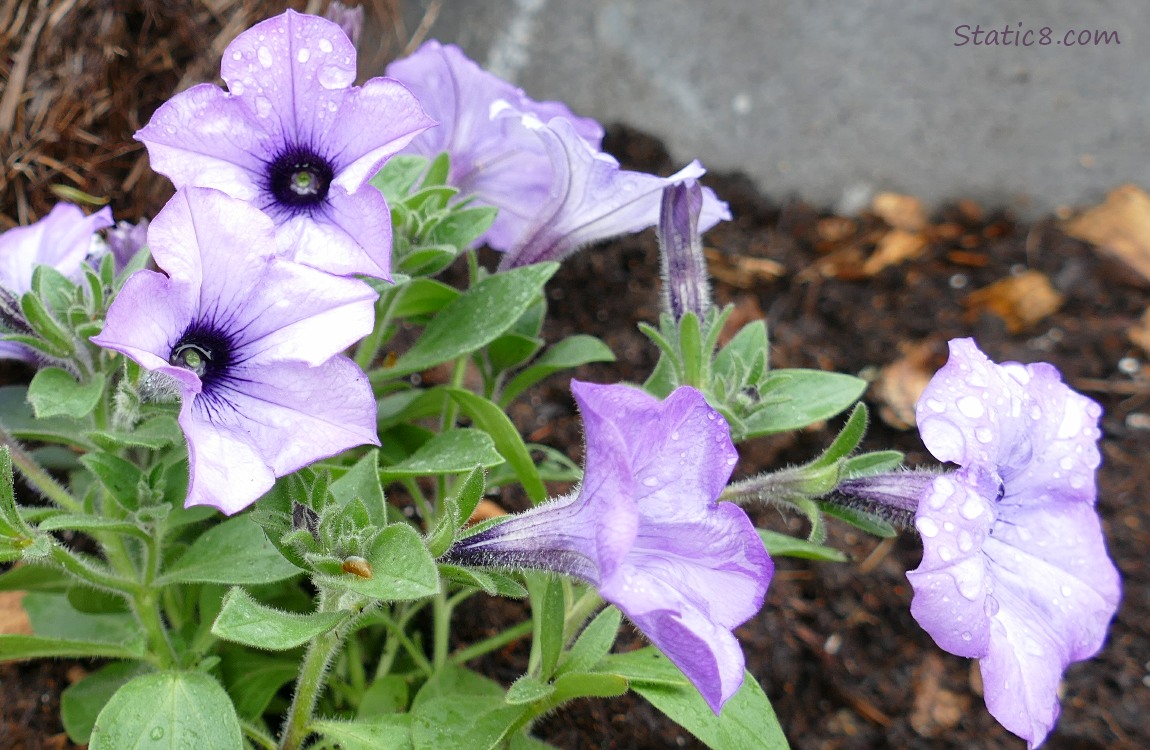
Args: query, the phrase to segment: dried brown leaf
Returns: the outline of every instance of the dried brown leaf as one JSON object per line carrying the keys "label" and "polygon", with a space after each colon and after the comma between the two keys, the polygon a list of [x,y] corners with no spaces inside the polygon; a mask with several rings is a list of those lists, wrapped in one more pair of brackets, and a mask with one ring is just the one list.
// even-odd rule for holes
{"label": "dried brown leaf", "polygon": [[1150,306],[1144,312],[1139,322],[1130,327],[1127,332],[1128,339],[1148,354],[1150,354]]}
{"label": "dried brown leaf", "polygon": [[1038,271],[1030,270],[1016,276],[1008,277],[969,294],[963,302],[973,314],[977,314],[983,311],[988,311],[1003,319],[1011,333],[1018,333],[1027,330],[1059,309],[1064,301],[1064,297],[1054,289],[1046,275]]}
{"label": "dried brown leaf", "polygon": [[1124,262],[1144,277],[1150,280],[1150,196],[1136,185],[1128,184],[1118,187],[1109,193],[1105,202],[1086,211],[1063,225],[1063,229],[1068,235],[1091,243]]}
{"label": "dried brown leaf", "polygon": [[786,269],[782,264],[771,259],[730,255],[711,248],[705,248],[704,252],[708,262],[708,270],[713,277],[739,289],[753,289],[762,282],[774,280],[785,275]]}
{"label": "dried brown leaf", "polygon": [[868,276],[872,276],[887,267],[894,265],[919,257],[928,244],[924,234],[898,229],[893,229],[880,240],[875,250],[862,265],[862,272]]}
{"label": "dried brown leaf", "polygon": [[878,415],[885,423],[897,429],[909,429],[915,426],[915,406],[933,373],[932,367],[933,347],[928,343],[904,345],[901,358],[883,368],[872,386],[874,398],[879,402]]}
{"label": "dried brown leaf", "polygon": [[871,207],[872,211],[892,227],[911,232],[919,232],[927,227],[927,216],[922,204],[917,198],[890,192],[883,192],[874,197]]}

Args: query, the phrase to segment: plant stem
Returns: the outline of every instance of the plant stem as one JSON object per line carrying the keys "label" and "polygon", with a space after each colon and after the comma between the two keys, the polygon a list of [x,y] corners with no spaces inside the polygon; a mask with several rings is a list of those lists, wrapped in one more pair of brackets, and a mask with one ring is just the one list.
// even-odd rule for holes
{"label": "plant stem", "polygon": [[589,588],[571,607],[564,617],[563,640],[565,644],[571,642],[580,626],[603,605],[604,601],[597,590],[593,588]]}
{"label": "plant stem", "polygon": [[491,652],[531,634],[533,627],[533,622],[528,620],[520,623],[498,634],[456,651],[449,658],[450,663],[460,665]]}
{"label": "plant stem", "polygon": [[65,488],[55,481],[47,471],[11,437],[9,433],[0,424],[0,443],[8,447],[13,465],[17,468],[28,483],[45,497],[60,507],[73,513],[83,513],[83,506]]}
{"label": "plant stem", "polygon": [[[325,677],[332,661],[339,651],[347,634],[352,631],[352,624],[359,618],[350,618],[335,628],[317,637],[310,643],[301,666],[292,700],[285,723],[279,746],[280,750],[299,750],[311,732],[310,725],[318,698],[325,685]],[[339,594],[321,590],[318,612],[337,611]]]}
{"label": "plant stem", "polygon": [[454,608],[447,602],[447,581],[441,581],[440,589],[433,601],[433,668],[435,673],[441,672],[447,663],[450,640],[450,620]]}

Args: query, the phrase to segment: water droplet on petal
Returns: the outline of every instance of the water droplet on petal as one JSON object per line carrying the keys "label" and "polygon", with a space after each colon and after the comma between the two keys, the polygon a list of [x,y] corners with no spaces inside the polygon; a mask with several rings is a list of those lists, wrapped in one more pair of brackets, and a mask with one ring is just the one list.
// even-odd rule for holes
{"label": "water droplet on petal", "polygon": [[953,558],[953,551],[949,547],[943,546],[939,548],[939,557],[945,562],[950,562]]}
{"label": "water droplet on petal", "polygon": [[968,575],[956,580],[957,586],[960,594],[969,600],[974,601],[982,591],[982,581]]}
{"label": "water droplet on petal", "polygon": [[349,76],[347,71],[333,65],[325,65],[319,69],[318,79],[319,83],[326,88],[331,89],[345,88],[349,83]]}
{"label": "water droplet on petal", "polygon": [[333,48],[332,44],[329,40],[325,38],[321,38],[318,42],[319,49],[324,53],[328,53],[332,52]]}
{"label": "water droplet on petal", "polygon": [[1062,585],[1060,588],[1060,593],[1065,597],[1070,597],[1072,593],[1072,589],[1067,585]]}
{"label": "water droplet on petal", "polygon": [[986,444],[991,442],[993,438],[993,431],[987,427],[978,427],[975,431],[976,439],[980,442]]}
{"label": "water droplet on petal", "polygon": [[1033,405],[1030,411],[1030,418],[1036,421],[1042,419],[1042,411],[1040,407],[1036,405]]}
{"label": "water droplet on petal", "polygon": [[267,97],[257,96],[254,101],[257,114],[259,117],[264,118],[268,117],[272,110],[272,102]]}
{"label": "water droplet on petal", "polygon": [[932,538],[938,535],[939,529],[936,523],[933,519],[926,517],[917,519],[916,523],[916,527],[921,535],[928,538]]}
{"label": "water droplet on petal", "polygon": [[671,440],[676,440],[680,439],[680,435],[679,431],[675,430],[670,435]]}
{"label": "water droplet on petal", "polygon": [[239,51],[237,50],[232,53],[232,59],[236,61],[238,61],[242,59],[243,58],[243,54]]}
{"label": "water droplet on petal", "polygon": [[642,480],[642,484],[648,487],[655,487],[659,485],[659,481],[657,477],[651,476]]}
{"label": "water droplet on petal", "polygon": [[1073,459],[1069,456],[1063,456],[1059,462],[1059,466],[1063,469],[1068,471],[1074,468],[1074,463]]}
{"label": "water droplet on petal", "polygon": [[962,640],[967,641],[971,641],[973,637],[971,632],[967,631],[962,631],[961,636]]}
{"label": "water droplet on petal", "polygon": [[732,466],[736,464],[737,462],[737,457],[735,456],[730,456],[727,460],[727,464]]}
{"label": "water droplet on petal", "polygon": [[260,63],[266,68],[270,68],[273,62],[272,54],[269,48],[261,45],[257,51],[257,57]]}
{"label": "water droplet on petal", "polygon": [[960,399],[957,403],[959,411],[968,418],[975,419],[980,418],[984,413],[984,408],[981,402],[977,397],[968,395]]}
{"label": "water droplet on petal", "polygon": [[993,617],[999,612],[999,604],[997,600],[994,596],[988,595],[986,598],[984,605],[984,611],[987,616]]}
{"label": "water droplet on petal", "polygon": [[712,411],[708,413],[708,420],[712,420],[712,421],[716,419],[716,413]]}
{"label": "water droplet on petal", "polygon": [[958,545],[961,552],[965,553],[970,552],[973,547],[973,540],[971,534],[965,530],[959,531],[958,541]]}
{"label": "water droplet on petal", "polygon": [[936,413],[941,413],[945,411],[945,404],[937,399],[930,398],[926,400],[926,406]]}
{"label": "water droplet on petal", "polygon": [[233,81],[229,87],[230,93],[231,93],[237,96],[242,96],[245,89],[244,84],[240,81]]}
{"label": "water droplet on petal", "polygon": [[307,48],[301,48],[297,53],[297,59],[299,63],[304,64],[309,60],[310,56],[310,50]]}
{"label": "water droplet on petal", "polygon": [[982,514],[983,508],[983,504],[981,500],[977,495],[970,494],[960,507],[959,511],[963,518],[969,520],[973,520],[977,518]]}

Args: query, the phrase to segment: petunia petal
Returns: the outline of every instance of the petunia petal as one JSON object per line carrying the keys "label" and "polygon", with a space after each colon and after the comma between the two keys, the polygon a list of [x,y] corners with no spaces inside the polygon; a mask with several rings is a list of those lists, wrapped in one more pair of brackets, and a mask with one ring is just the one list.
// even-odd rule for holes
{"label": "petunia petal", "polygon": [[103,330],[91,340],[97,345],[118,351],[132,358],[147,369],[154,370],[168,365],[168,355],[179,336],[195,317],[196,289],[187,283],[176,281],[160,273],[142,270],[127,279],[109,310]]}
{"label": "petunia petal", "polygon": [[302,215],[289,219],[280,227],[277,239],[281,252],[297,262],[338,275],[360,274],[390,280],[392,229],[388,207],[382,195],[374,187],[350,194],[338,186],[332,186],[325,209],[310,216]]}
{"label": "petunia petal", "polygon": [[136,132],[135,138],[147,145],[151,167],[169,178],[177,188],[188,186],[213,187],[242,200],[253,200],[260,194],[265,163],[261,155],[273,153],[282,146],[281,136],[268,123],[255,116],[242,99],[211,84],[198,84],[173,97],[159,108],[145,127]]}

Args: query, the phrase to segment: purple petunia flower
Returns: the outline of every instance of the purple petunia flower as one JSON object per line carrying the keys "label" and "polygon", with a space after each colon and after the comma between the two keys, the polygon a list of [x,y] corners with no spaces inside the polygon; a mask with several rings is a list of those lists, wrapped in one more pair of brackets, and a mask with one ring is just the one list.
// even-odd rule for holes
{"label": "purple petunia flower", "polygon": [[657,229],[661,253],[664,288],[664,308],[678,322],[686,312],[693,312],[701,321],[712,305],[705,257],[698,225],[703,204],[703,190],[694,179],[664,187],[659,225]]}
{"label": "purple petunia flower", "polygon": [[242,32],[224,51],[221,73],[229,92],[205,83],[178,94],[162,106],[135,136],[147,146],[153,168],[169,177],[176,186],[209,186],[255,204],[274,218],[280,250],[299,262],[337,274],[359,273],[384,278],[389,277],[391,242],[390,212],[379,190],[365,186],[381,165],[420,132],[434,124],[408,90],[394,80],[373,78],[360,87],[352,86],[356,73],[356,50],[339,26],[325,19],[288,11]]}
{"label": "purple petunia flower", "polygon": [[272,486],[275,478],[356,445],[376,444],[375,403],[367,379],[354,363],[337,353],[367,334],[373,325],[375,293],[361,281],[335,277],[276,256],[275,228],[268,217],[249,204],[208,188],[182,188],[151,223],[148,238],[153,257],[167,275],[143,270],[129,278],[111,306],[103,332],[92,339],[98,345],[121,352],[174,386],[183,400],[179,421],[187,439],[191,474],[186,505],[211,505],[231,515],[249,505]]}
{"label": "purple petunia flower", "polygon": [[[407,151],[432,156],[446,151],[452,160],[448,183],[460,190],[460,197],[499,208],[500,213],[482,240],[504,254],[502,269],[563,258],[590,243],[653,226],[659,218],[661,189],[680,180],[702,176],[704,170],[696,162],[668,179],[621,169],[616,160],[601,152],[602,128],[592,120],[574,116],[563,103],[531,101],[521,90],[481,69],[456,47],[428,41],[410,57],[391,63],[386,72],[410,87],[431,114],[440,121],[440,127],[413,140]],[[730,218],[726,205],[706,189],[701,230],[705,231],[720,220]]]}
{"label": "purple petunia flower", "polygon": [[933,378],[917,404],[917,420],[923,441],[937,459],[959,464],[960,470],[933,479],[922,498],[914,520],[925,547],[920,568],[907,573],[915,592],[910,611],[944,651],[980,660],[986,705],[1000,723],[1035,747],[1043,742],[1059,714],[1058,687],[1063,670],[1071,663],[1091,657],[1100,649],[1120,598],[1119,574],[1107,554],[1096,508],[1095,470],[1101,461],[1098,450],[1100,406],[1064,385],[1057,370],[1049,364],[994,364],[968,338],[950,341],[950,360]]}
{"label": "purple petunia flower", "polygon": [[[13,298],[17,298],[31,290],[33,272],[36,265],[49,265],[73,280],[79,280],[84,263],[93,251],[97,231],[113,224],[111,208],[105,207],[90,215],[85,215],[78,206],[60,202],[44,217],[31,225],[14,228],[0,235],[0,286]],[[0,340],[0,357],[35,362],[37,358],[30,349],[18,343]],[[4,319],[15,318],[8,322],[23,331],[19,319],[17,299],[7,299],[3,304],[5,310],[0,314]],[[15,309],[7,310],[14,303]],[[97,240],[96,251],[100,248]]]}
{"label": "purple petunia flower", "polygon": [[446,561],[476,565],[526,567],[560,572],[590,582],[606,600],[618,606],[688,677],[716,713],[743,681],[744,658],[732,630],[759,611],[774,567],[745,511],[730,503],[716,503],[737,459],[725,421],[694,388],[680,387],[663,402],[627,386],[594,385],[572,381],[572,390],[583,416],[586,435],[586,470],[578,493],[547,503],[458,541],[446,555]]}
{"label": "purple petunia flower", "polygon": [[106,240],[108,248],[115,260],[116,270],[122,270],[147,243],[147,235],[149,223],[148,219],[143,219],[139,222],[134,224],[126,221],[120,221],[113,227],[108,230]]}

